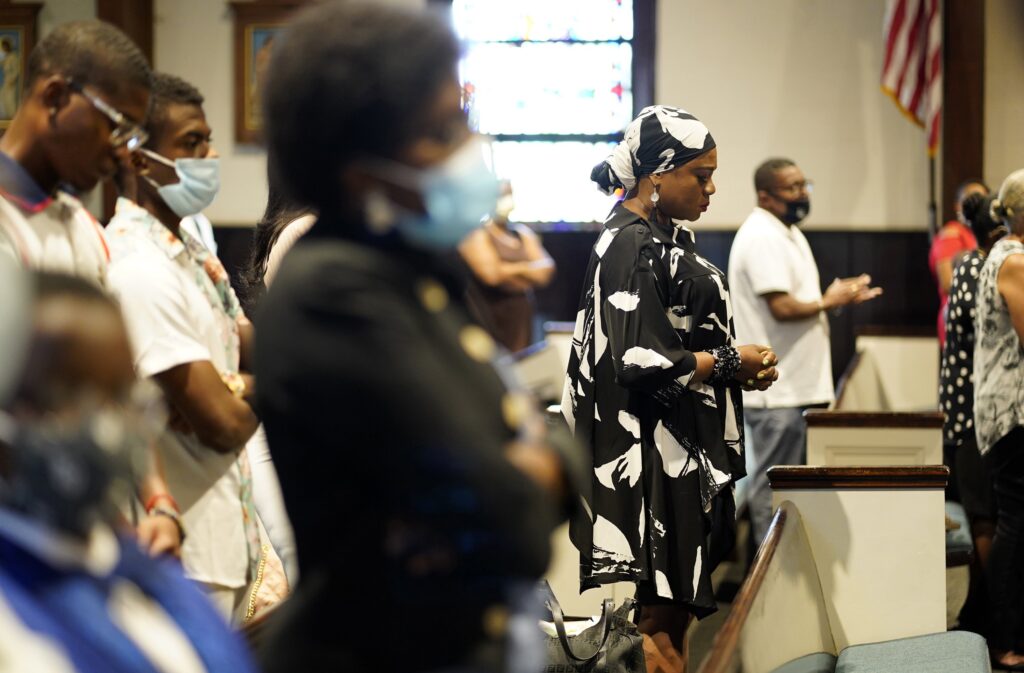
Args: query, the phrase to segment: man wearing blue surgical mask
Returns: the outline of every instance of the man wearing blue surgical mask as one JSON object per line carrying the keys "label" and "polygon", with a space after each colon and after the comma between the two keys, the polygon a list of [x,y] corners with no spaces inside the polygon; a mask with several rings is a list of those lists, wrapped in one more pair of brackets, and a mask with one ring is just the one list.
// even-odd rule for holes
{"label": "man wearing blue surgical mask", "polygon": [[108,283],[123,307],[139,377],[151,377],[162,388],[173,418],[161,440],[168,482],[179,503],[188,535],[181,551],[185,574],[198,582],[225,618],[238,624],[244,616],[261,557],[262,542],[251,494],[251,472],[244,446],[259,424],[250,401],[254,386],[247,362],[252,338],[251,325],[245,317],[222,264],[204,245],[180,227],[182,218],[199,212],[210,204],[218,191],[219,164],[202,106],[203,97],[192,85],[172,75],[154,74],[153,101],[147,129],[150,140],[133,157],[134,171],[120,176],[121,193],[135,197],[118,199],[116,214],[107,229],[112,255]]}

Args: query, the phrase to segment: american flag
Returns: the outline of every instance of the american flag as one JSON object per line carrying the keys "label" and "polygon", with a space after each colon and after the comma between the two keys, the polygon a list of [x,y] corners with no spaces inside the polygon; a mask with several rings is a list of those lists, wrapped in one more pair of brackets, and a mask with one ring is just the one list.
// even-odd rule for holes
{"label": "american flag", "polygon": [[939,0],[887,0],[884,28],[885,57],[881,81],[883,91],[890,96],[905,115],[926,129],[929,155],[934,156],[938,148],[942,108],[942,27]]}

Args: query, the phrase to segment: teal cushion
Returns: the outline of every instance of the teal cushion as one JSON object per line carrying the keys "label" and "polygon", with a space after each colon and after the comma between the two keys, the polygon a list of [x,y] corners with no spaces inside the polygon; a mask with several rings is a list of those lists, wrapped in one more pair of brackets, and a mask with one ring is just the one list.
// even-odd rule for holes
{"label": "teal cushion", "polygon": [[945,506],[946,515],[952,520],[960,524],[960,528],[946,532],[946,549],[948,555],[952,552],[968,553],[973,552],[973,543],[970,524],[964,509],[958,502],[946,501]]}
{"label": "teal cushion", "polygon": [[836,673],[990,673],[988,652],[985,639],[977,634],[961,631],[955,631],[850,647],[842,651],[837,662]]}
{"label": "teal cushion", "polygon": [[836,665],[836,657],[831,654],[822,652],[807,655],[791,661],[773,670],[771,673],[834,673]]}

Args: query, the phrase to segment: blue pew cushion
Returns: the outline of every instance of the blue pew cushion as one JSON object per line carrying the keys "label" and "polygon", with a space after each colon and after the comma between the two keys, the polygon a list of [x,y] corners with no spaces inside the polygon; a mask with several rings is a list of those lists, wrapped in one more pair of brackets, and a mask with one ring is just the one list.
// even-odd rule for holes
{"label": "blue pew cushion", "polygon": [[947,531],[945,540],[947,557],[947,566],[962,565],[969,563],[973,552],[973,542],[970,525],[966,512],[961,504],[947,500],[945,506],[946,516],[961,525],[958,529]]}
{"label": "blue pew cushion", "polygon": [[978,634],[962,631],[933,634],[878,643],[853,646],[842,651],[837,662],[836,673],[990,673],[988,650],[985,639]]}
{"label": "blue pew cushion", "polygon": [[820,652],[803,656],[799,658],[786,663],[770,672],[772,673],[834,673],[836,665],[836,657],[829,653]]}

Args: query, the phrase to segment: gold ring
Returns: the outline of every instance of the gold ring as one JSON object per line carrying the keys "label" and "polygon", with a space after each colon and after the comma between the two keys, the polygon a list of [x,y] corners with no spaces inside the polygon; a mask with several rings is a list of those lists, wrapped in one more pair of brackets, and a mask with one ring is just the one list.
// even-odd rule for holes
{"label": "gold ring", "polygon": [[748,379],[747,382],[747,386],[749,387],[753,387],[755,383],[753,379]]}

